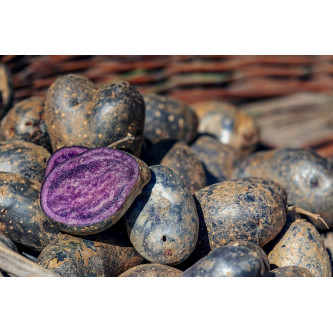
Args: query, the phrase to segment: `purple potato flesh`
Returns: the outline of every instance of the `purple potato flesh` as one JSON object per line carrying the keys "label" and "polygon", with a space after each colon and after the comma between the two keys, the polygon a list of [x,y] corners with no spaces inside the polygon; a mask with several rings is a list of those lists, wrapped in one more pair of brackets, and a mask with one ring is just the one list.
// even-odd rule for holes
{"label": "purple potato flesh", "polygon": [[73,146],[69,147],[64,147],[59,149],[50,156],[52,157],[49,158],[45,172],[45,177],[49,174],[52,169],[59,164],[60,164],[71,158],[88,150],[90,148],[79,146]]}
{"label": "purple potato flesh", "polygon": [[103,231],[118,221],[141,191],[143,187],[150,179],[150,172],[148,166],[138,159],[124,152],[114,149],[105,147],[92,149],[71,158],[55,167],[45,179],[41,192],[41,206],[46,215],[53,221],[59,223],[64,231],[75,234],[91,234]]}

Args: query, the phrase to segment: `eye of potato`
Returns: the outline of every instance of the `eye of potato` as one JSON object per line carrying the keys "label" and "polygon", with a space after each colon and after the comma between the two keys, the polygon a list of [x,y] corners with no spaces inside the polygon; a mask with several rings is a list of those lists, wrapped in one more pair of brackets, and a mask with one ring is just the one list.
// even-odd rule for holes
{"label": "eye of potato", "polygon": [[313,188],[318,188],[319,186],[319,181],[318,177],[314,177],[310,179],[310,186]]}

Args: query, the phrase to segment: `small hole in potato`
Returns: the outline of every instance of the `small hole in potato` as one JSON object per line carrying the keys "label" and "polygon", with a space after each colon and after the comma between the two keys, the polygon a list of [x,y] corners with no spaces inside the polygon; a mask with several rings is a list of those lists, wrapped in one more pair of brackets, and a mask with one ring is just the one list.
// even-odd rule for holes
{"label": "small hole in potato", "polygon": [[166,240],[166,236],[164,234],[162,237],[162,241],[165,242]]}
{"label": "small hole in potato", "polygon": [[317,188],[319,186],[319,182],[318,178],[315,177],[311,179],[310,182],[310,186],[313,188]]}

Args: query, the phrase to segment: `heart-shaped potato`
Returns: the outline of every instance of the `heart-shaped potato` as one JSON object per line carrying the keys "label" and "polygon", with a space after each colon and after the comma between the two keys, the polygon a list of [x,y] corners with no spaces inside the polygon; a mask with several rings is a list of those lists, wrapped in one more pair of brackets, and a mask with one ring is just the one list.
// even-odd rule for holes
{"label": "heart-shaped potato", "polygon": [[145,114],[145,105],[142,97],[135,87],[126,82],[117,82],[105,85],[98,90],[90,80],[83,76],[75,74],[69,74],[60,77],[52,84],[48,90],[45,106],[45,116],[47,129],[51,140],[52,147],[54,151],[65,146],[74,146],[72,145],[85,146],[91,148],[109,146],[113,148],[122,149],[136,156],[140,153],[142,145]]}

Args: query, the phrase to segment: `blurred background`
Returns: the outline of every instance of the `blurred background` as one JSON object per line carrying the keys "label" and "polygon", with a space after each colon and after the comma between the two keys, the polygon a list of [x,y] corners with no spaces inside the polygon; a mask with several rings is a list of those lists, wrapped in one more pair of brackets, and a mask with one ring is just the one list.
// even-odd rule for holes
{"label": "blurred background", "polygon": [[255,118],[261,132],[261,145],[268,148],[283,147],[311,147],[323,156],[333,160],[333,56],[307,56],[197,56],[193,55],[161,56],[70,56],[24,56],[6,55],[0,57],[0,63],[4,63],[12,73],[14,93],[14,103],[32,96],[44,96],[51,83],[60,75],[68,73],[76,73],[84,75],[97,84],[102,84],[118,80],[126,80],[135,85],[141,93],[156,93],[180,99],[189,104],[201,101],[214,100],[235,104]]}

